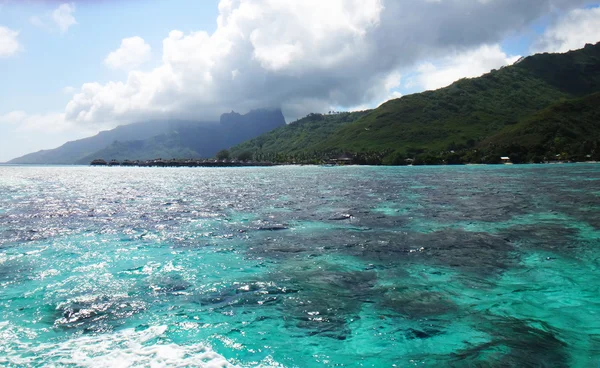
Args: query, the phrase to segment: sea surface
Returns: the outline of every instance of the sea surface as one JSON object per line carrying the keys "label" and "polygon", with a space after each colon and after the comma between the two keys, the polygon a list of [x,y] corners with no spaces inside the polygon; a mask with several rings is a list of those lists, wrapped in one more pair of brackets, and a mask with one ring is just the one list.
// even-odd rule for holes
{"label": "sea surface", "polygon": [[0,167],[0,367],[227,367],[231,366],[318,367],[599,367],[600,359],[600,164],[428,167],[379,167],[172,168]]}

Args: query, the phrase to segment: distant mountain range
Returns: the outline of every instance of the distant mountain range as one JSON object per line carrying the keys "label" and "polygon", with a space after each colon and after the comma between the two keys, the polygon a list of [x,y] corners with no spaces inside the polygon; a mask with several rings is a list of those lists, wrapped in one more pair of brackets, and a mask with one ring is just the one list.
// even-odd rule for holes
{"label": "distant mountain range", "polygon": [[510,156],[514,162],[537,162],[555,158],[579,160],[600,159],[600,43],[563,54],[539,54],[522,59],[513,65],[496,70],[477,78],[460,80],[445,88],[406,96],[385,103],[376,109],[369,111],[328,115],[312,114],[291,124],[279,128],[232,148],[232,155],[253,153],[255,157],[278,161],[308,162],[337,154],[349,153],[362,158],[362,163],[385,164],[402,164],[408,157],[422,163],[498,162],[501,156]]}
{"label": "distant mountain range", "polygon": [[158,158],[211,158],[220,150],[225,149],[284,125],[285,120],[280,109],[258,109],[243,115],[233,112],[222,115],[219,122],[210,122],[162,121],[138,123],[120,126],[114,129],[102,132],[92,137],[66,143],[58,148],[36,152],[9,161],[10,164],[87,164],[98,157],[107,160],[144,160]]}

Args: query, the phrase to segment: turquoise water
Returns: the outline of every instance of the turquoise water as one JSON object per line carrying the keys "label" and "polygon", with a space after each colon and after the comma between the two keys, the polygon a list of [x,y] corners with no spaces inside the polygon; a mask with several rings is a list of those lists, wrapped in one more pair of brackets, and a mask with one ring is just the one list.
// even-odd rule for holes
{"label": "turquoise water", "polygon": [[44,167],[0,167],[0,366],[171,367],[273,366],[278,367],[440,367],[599,367],[600,358],[600,164],[559,165],[372,168],[368,167],[290,167],[215,169]]}

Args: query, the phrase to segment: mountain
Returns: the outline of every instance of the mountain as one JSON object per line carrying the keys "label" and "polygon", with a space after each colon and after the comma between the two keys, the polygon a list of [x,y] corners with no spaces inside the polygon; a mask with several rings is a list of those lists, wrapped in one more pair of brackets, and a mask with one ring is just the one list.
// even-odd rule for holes
{"label": "mountain", "polygon": [[108,161],[113,159],[121,161],[126,159],[135,160],[145,160],[157,158],[211,158],[219,151],[253,138],[281,126],[285,126],[285,119],[280,109],[257,109],[243,115],[233,112],[221,115],[219,122],[198,124],[190,123],[181,123],[174,127],[169,132],[143,140],[115,141],[111,145],[79,159],[76,163],[81,164],[86,164],[97,158],[101,158]]}
{"label": "mountain", "polygon": [[102,132],[93,137],[67,143],[57,149],[35,152],[8,162],[12,164],[87,164],[97,158],[122,160],[126,159],[137,160],[159,158],[189,158],[212,157],[220,150],[255,137],[285,124],[285,120],[281,110],[258,109],[243,115],[233,112],[222,115],[219,122],[194,122],[176,121],[139,123],[121,126],[109,131]]}
{"label": "mountain", "polygon": [[121,140],[144,139],[161,134],[168,131],[172,123],[163,121],[158,121],[154,122],[136,123],[118,127],[108,131],[103,131],[92,137],[69,142],[55,149],[44,150],[29,154],[9,161],[10,164],[73,164],[78,160],[111,144],[116,140]]}
{"label": "mountain", "polygon": [[369,110],[368,111],[335,113],[326,115],[318,114],[311,114],[288,125],[280,127],[256,138],[237,145],[231,150],[231,154],[235,157],[245,152],[250,152],[255,153],[260,156],[261,153],[272,154],[276,153],[281,154],[290,154],[296,152],[309,152],[315,150],[314,144],[319,144],[332,135],[341,127],[347,125],[356,121],[367,114]]}
{"label": "mountain", "polygon": [[[482,142],[482,146],[509,147],[514,161],[523,161],[527,152],[533,157],[532,161],[541,161],[546,152],[552,152],[561,156],[581,161],[586,159],[588,154],[600,155],[600,91],[580,98],[562,101],[554,104],[522,120],[517,124],[502,129],[499,133],[489,137]],[[529,148],[524,152],[520,152],[525,148]]]}
{"label": "mountain", "polygon": [[[478,78],[460,80],[445,88],[411,95],[389,101],[352,121],[342,123],[325,115],[313,115],[299,121],[296,127],[292,124],[233,148],[232,152],[249,151],[257,155],[293,160],[299,157],[326,157],[328,153],[372,154],[377,157],[376,163],[401,163],[406,157],[427,156],[440,156],[451,153],[467,156],[478,150],[477,157],[468,158],[478,162],[498,161],[500,155],[524,156],[527,161],[537,157],[559,154],[556,150],[566,148],[551,144],[560,132],[567,132],[569,142],[588,141],[586,148],[568,148],[590,154],[600,151],[599,129],[597,115],[586,109],[594,107],[595,93],[600,91],[600,43],[563,54],[540,54],[528,57],[510,66],[495,70]],[[331,126],[317,128],[321,134],[306,134],[318,119]],[[527,139],[511,139],[526,130],[531,136]],[[577,152],[564,152],[574,156]],[[548,119],[554,115],[553,123]]]}

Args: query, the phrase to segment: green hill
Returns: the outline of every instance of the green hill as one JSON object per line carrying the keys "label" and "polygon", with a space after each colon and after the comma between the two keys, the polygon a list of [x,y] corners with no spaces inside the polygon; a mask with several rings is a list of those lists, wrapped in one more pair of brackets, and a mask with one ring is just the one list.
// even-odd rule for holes
{"label": "green hill", "polygon": [[339,113],[326,115],[318,114],[311,114],[297,121],[281,127],[251,140],[247,141],[232,148],[231,153],[234,158],[245,152],[253,152],[257,159],[273,159],[274,154],[282,157],[286,157],[290,155],[296,155],[300,157],[309,157],[313,153],[322,151],[317,146],[336,132],[339,128],[357,121],[357,120],[366,115],[369,111],[361,111],[363,112]]}
{"label": "green hill", "polygon": [[[585,160],[587,155],[600,153],[600,91],[581,98],[558,102],[524,119],[517,124],[505,128],[498,133],[484,140],[480,146],[485,147],[500,147],[505,150],[508,148],[508,154],[518,158],[514,161],[528,160],[533,161],[542,161],[544,155],[550,152],[558,154],[564,159]],[[524,154],[531,157],[517,157]]]}
{"label": "green hill", "polygon": [[[352,113],[346,115],[357,120],[340,122],[333,116],[312,115],[300,121],[235,147],[232,151],[248,150],[255,153],[296,158],[308,155],[325,157],[343,152],[376,157],[373,163],[402,163],[405,157],[418,158],[428,163],[463,161],[476,162],[494,162],[511,150],[522,160],[534,160],[563,153],[569,156],[596,154],[598,133],[597,114],[594,103],[600,90],[600,43],[564,54],[539,54],[524,59],[511,66],[496,70],[478,78],[460,80],[446,88],[407,96],[387,102],[376,109],[356,115]],[[527,132],[526,139],[512,139]],[[577,141],[588,141],[589,143],[575,147]]]}

